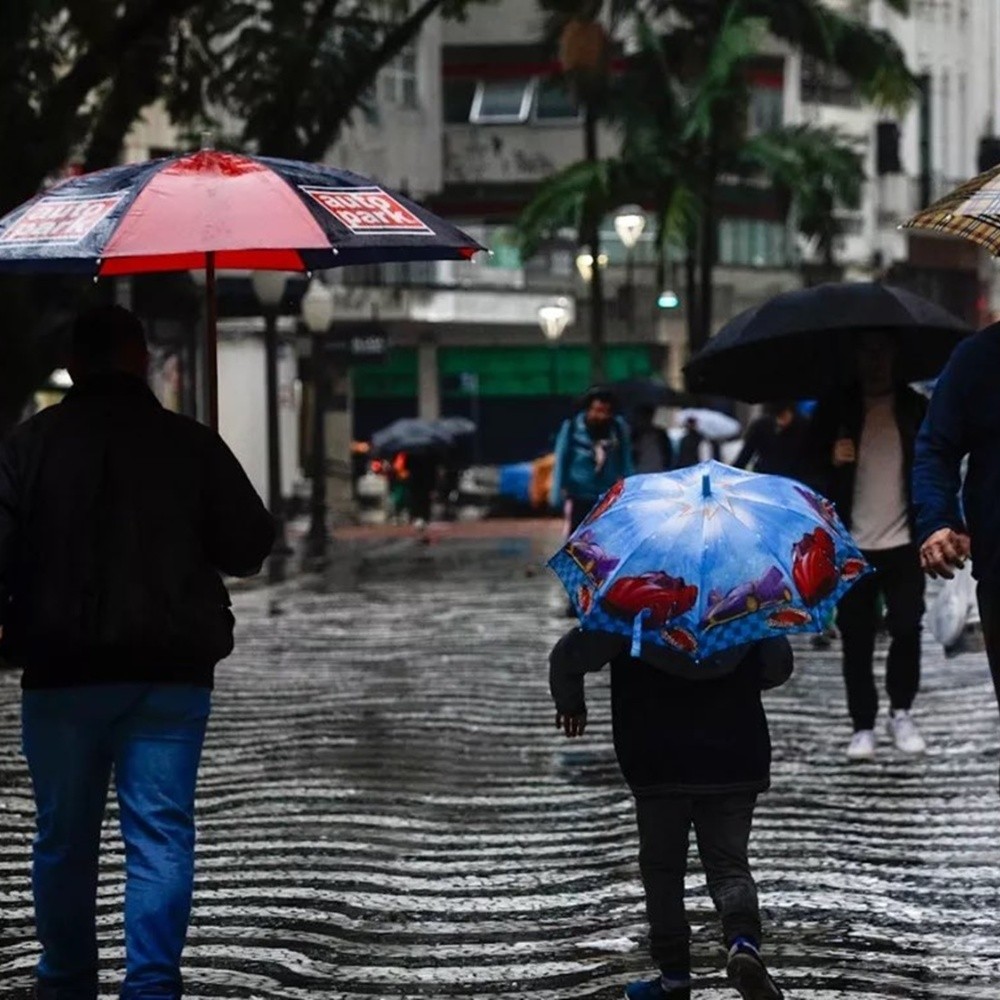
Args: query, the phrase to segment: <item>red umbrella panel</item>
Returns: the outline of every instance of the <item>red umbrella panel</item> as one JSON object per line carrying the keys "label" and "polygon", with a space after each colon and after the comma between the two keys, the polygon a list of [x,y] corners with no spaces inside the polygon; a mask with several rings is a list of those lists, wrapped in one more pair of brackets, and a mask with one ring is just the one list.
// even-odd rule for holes
{"label": "red umbrella panel", "polygon": [[217,269],[281,270],[306,272],[348,265],[399,261],[469,259],[484,247],[464,232],[405,197],[352,172],[288,160],[207,150],[168,158],[120,166],[73,178],[45,191],[0,219],[0,271],[73,273],[103,276],[197,269],[207,270],[210,418],[214,427],[217,417],[216,383],[215,274]]}

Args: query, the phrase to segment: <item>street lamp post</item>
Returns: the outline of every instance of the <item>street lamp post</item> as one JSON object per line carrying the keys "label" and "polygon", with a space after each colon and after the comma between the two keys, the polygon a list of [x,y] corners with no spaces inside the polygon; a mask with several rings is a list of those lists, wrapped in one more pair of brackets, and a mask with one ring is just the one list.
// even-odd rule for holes
{"label": "street lamp post", "polygon": [[284,505],[281,486],[281,454],[279,408],[278,362],[278,313],[287,281],[287,274],[279,271],[254,271],[251,278],[254,292],[261,306],[265,323],[265,348],[269,507],[277,528],[275,545],[268,563],[268,581],[274,583],[282,581],[285,575],[285,559],[290,552],[287,542]]}
{"label": "street lamp post", "polygon": [[325,559],[329,539],[326,522],[327,509],[326,496],[326,440],[325,427],[328,374],[325,361],[326,355],[325,338],[333,318],[334,310],[332,289],[314,277],[301,303],[303,321],[311,336],[311,364],[313,385],[311,498],[310,525],[307,537],[307,553],[310,560],[321,564]]}
{"label": "street lamp post", "polygon": [[626,290],[627,318],[629,322],[634,322],[635,315],[634,304],[634,250],[645,228],[645,215],[639,205],[629,205],[621,208],[615,216],[614,223],[616,234],[626,250]]}
{"label": "street lamp post", "polygon": [[[594,275],[594,259],[592,254],[586,251],[580,251],[575,258],[575,265],[580,276],[584,282],[588,285],[592,283]],[[598,258],[598,266],[602,269],[607,266],[608,259],[606,254],[601,253]]]}
{"label": "street lamp post", "polygon": [[571,305],[568,299],[560,298],[550,303],[543,305],[538,309],[538,320],[543,334],[551,346],[550,379],[551,394],[556,396],[558,389],[557,353],[560,340],[571,318]]}

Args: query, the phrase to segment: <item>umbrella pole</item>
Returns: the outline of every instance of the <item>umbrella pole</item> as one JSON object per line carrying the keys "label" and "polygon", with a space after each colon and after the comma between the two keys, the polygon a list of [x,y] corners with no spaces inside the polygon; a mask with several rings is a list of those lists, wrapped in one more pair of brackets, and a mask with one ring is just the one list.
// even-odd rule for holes
{"label": "umbrella pole", "polygon": [[218,349],[215,253],[211,250],[206,254],[206,330],[205,355],[205,377],[207,396],[207,410],[208,426],[218,431]]}

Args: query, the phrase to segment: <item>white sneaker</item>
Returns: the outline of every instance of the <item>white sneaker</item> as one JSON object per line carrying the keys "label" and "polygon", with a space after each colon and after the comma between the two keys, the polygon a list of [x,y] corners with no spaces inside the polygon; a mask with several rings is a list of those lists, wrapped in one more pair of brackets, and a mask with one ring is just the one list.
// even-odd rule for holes
{"label": "white sneaker", "polygon": [[876,752],[876,738],[873,730],[859,730],[854,733],[847,751],[847,757],[851,760],[858,761],[874,759]]}
{"label": "white sneaker", "polygon": [[926,744],[909,712],[904,710],[898,710],[891,714],[888,721],[888,730],[895,743],[896,747],[903,753],[913,755],[923,754],[926,750]]}

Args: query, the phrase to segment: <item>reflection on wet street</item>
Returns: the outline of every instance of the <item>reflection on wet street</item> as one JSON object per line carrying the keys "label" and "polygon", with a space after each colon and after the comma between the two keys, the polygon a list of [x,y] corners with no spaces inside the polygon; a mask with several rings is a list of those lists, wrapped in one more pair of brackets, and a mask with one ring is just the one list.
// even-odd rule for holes
{"label": "reflection on wet street", "polygon": [[[535,998],[619,997],[624,980],[648,972],[631,800],[619,780],[611,746],[606,675],[590,680],[591,728],[585,741],[570,744],[555,734],[547,689],[546,650],[565,627],[559,587],[545,574],[524,573],[531,554],[512,544],[491,558],[471,549],[450,565],[414,560],[406,572],[327,592],[247,593],[237,600],[241,626],[238,653],[221,668],[201,784],[199,879],[185,971],[191,998],[422,997]],[[1000,978],[1000,804],[997,793],[997,711],[981,653],[945,661],[929,643],[918,716],[931,745],[926,760],[903,760],[883,741],[877,763],[850,767],[843,755],[847,732],[837,648],[819,654],[801,645],[797,676],[768,700],[776,753],[773,788],[759,809],[753,849],[774,966],[790,998],[993,998]],[[18,745],[18,678],[0,676],[0,995],[26,998],[35,955],[29,887],[30,796]],[[688,882],[700,999],[734,997],[719,973],[724,959],[703,879],[693,859]],[[100,901],[105,993],[112,997],[119,965],[121,852],[111,812]]]}

